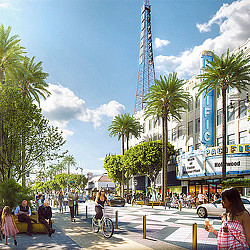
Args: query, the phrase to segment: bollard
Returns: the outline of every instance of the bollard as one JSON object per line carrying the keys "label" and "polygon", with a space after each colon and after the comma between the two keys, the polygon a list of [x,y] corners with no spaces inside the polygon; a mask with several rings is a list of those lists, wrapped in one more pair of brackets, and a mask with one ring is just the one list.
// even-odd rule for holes
{"label": "bollard", "polygon": [[65,212],[66,210],[66,202],[64,203],[65,205]]}
{"label": "bollard", "polygon": [[86,218],[88,218],[88,206],[86,206]]}
{"label": "bollard", "polygon": [[180,203],[179,206],[180,211],[182,211],[182,203]]}
{"label": "bollard", "polygon": [[76,211],[77,217],[79,215],[79,211],[78,202],[76,205]]}
{"label": "bollard", "polygon": [[143,239],[146,239],[146,215],[144,215],[143,218]]}
{"label": "bollard", "polygon": [[165,211],[166,209],[166,205],[167,207],[166,201],[164,205],[165,205]]}
{"label": "bollard", "polygon": [[58,201],[56,201],[56,205],[58,209]]}
{"label": "bollard", "polygon": [[55,199],[53,203],[54,203],[54,206],[52,207],[55,207]]}
{"label": "bollard", "polygon": [[153,207],[153,200],[152,202],[152,209]]}
{"label": "bollard", "polygon": [[193,250],[197,250],[197,225],[198,224],[194,223],[192,229],[193,229],[192,232],[192,248]]}
{"label": "bollard", "polygon": [[118,209],[116,212],[116,229],[118,229]]}
{"label": "bollard", "polygon": [[141,207],[143,207],[143,203],[141,201]]}

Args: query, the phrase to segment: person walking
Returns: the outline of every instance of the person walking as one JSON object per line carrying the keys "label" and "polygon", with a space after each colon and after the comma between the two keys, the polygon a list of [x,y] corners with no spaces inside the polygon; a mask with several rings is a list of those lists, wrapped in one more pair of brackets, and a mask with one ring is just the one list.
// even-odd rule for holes
{"label": "person walking", "polygon": [[64,197],[62,191],[60,190],[58,195],[59,209],[60,213],[63,213],[63,205]]}
{"label": "person walking", "polygon": [[11,210],[9,206],[5,206],[2,212],[2,229],[3,233],[5,236],[5,245],[7,245],[7,240],[9,236],[12,236],[14,240],[14,244],[17,245],[17,242],[15,236],[19,232],[16,225],[12,213],[11,215]]}
{"label": "person walking", "polygon": [[48,234],[51,238],[52,233],[56,232],[54,231],[56,230],[52,228],[52,220],[51,222],[52,215],[52,211],[50,206],[49,205],[49,201],[47,200],[45,200],[43,205],[40,206],[38,210],[38,218],[39,222],[43,224],[47,228],[48,232]]}
{"label": "person walking", "polygon": [[21,222],[26,222],[28,224],[27,229],[27,234],[30,236],[32,236],[32,225],[31,221],[34,221],[32,222],[37,223],[37,221],[35,220],[30,218],[31,214],[31,210],[29,206],[28,207],[27,202],[28,201],[24,200],[22,201],[22,205],[17,206],[14,212],[15,215],[18,216],[18,221]]}
{"label": "person walking", "polygon": [[233,249],[238,250],[249,249],[250,243],[250,216],[247,210],[246,210],[240,197],[239,191],[235,188],[230,188],[222,191],[222,206],[226,209],[226,213],[222,217],[222,225],[218,233],[213,227],[213,226],[209,224],[205,226],[205,229],[210,232],[214,233],[217,238],[218,249]]}
{"label": "person walking", "polygon": [[71,219],[72,222],[75,222],[75,218],[74,220],[75,215],[75,211],[77,203],[77,202],[79,198],[78,194],[75,194],[75,190],[73,189],[72,188],[72,192],[68,194],[67,198],[68,200],[68,204],[70,209]]}

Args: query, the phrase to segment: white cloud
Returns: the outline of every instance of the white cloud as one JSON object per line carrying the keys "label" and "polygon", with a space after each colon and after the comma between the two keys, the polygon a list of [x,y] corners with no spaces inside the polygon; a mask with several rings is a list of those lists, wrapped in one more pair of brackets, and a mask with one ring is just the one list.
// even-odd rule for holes
{"label": "white cloud", "polygon": [[73,135],[73,131],[68,130],[67,126],[70,120],[76,119],[85,122],[92,122],[95,128],[100,127],[103,121],[104,117],[113,117],[118,114],[122,114],[125,110],[125,106],[116,101],[112,100],[108,104],[104,104],[94,110],[87,108],[85,101],[81,99],[77,96],[68,88],[64,87],[60,85],[49,84],[49,91],[51,92],[51,96],[46,99],[41,101],[41,106],[43,113],[49,120],[52,124],[58,127],[63,130],[65,136]]}
{"label": "white cloud", "polygon": [[8,2],[1,2],[0,0],[0,8],[9,8],[9,6],[10,6]]}
{"label": "white cloud", "polygon": [[200,32],[209,32],[212,28],[213,25],[218,25],[220,29],[220,33],[217,37],[208,39],[203,42],[203,43],[181,53],[177,56],[168,56],[160,55],[155,58],[156,69],[161,73],[167,74],[173,71],[178,72],[179,77],[183,77],[188,78],[198,73],[200,66],[200,55],[203,50],[211,50],[220,55],[225,52],[228,48],[232,50],[244,43],[250,36],[250,1],[240,0],[234,2],[231,4],[224,4],[214,16],[207,22],[203,24],[197,24],[197,28],[198,28]]}
{"label": "white cloud", "polygon": [[162,40],[159,38],[155,38],[154,43],[156,49],[158,49],[164,46],[167,46],[170,42],[167,40]]}

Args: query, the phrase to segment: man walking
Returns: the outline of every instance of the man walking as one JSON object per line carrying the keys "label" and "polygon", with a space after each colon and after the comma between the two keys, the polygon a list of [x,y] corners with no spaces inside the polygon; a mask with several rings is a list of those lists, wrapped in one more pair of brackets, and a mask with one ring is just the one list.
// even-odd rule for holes
{"label": "man walking", "polygon": [[52,220],[51,222],[52,215],[52,211],[50,206],[49,205],[49,201],[47,200],[45,200],[43,205],[40,206],[38,210],[38,219],[40,223],[44,224],[48,231],[48,234],[51,238],[52,233],[56,232],[55,231],[52,227]]}
{"label": "man walking", "polygon": [[21,222],[26,222],[27,224],[27,235],[32,236],[32,225],[31,221],[34,221],[32,222],[37,223],[37,221],[33,219],[30,218],[31,214],[31,210],[29,206],[27,206],[27,202],[28,201],[24,200],[22,201],[22,205],[17,206],[14,212],[15,215],[18,216],[18,221]]}
{"label": "man walking", "polygon": [[79,198],[78,194],[75,194],[75,190],[73,189],[72,188],[72,192],[68,194],[67,198],[68,200],[68,204],[70,209],[71,219],[72,222],[75,222],[74,216],[75,218],[76,209],[77,201]]}

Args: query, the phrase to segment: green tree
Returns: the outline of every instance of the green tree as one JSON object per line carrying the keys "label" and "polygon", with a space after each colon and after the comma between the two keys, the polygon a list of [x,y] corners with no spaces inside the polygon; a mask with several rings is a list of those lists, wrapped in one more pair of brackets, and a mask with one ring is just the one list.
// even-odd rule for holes
{"label": "green tree", "polygon": [[120,190],[120,196],[121,194],[121,188],[122,176],[123,160],[123,156],[121,155],[107,155],[104,160],[104,164],[103,167],[107,170],[108,178],[112,179],[116,186],[117,188],[119,184]]}
{"label": "green tree", "polygon": [[163,150],[163,162],[162,160],[163,178],[162,188],[163,194],[163,200],[165,200],[167,193],[167,181],[168,161],[169,160],[167,147],[168,143],[168,122],[171,117],[179,121],[181,118],[181,113],[187,108],[187,104],[189,99],[189,93],[185,91],[183,87],[185,83],[183,80],[178,79],[176,72],[169,74],[168,78],[160,76],[160,80],[155,80],[155,84],[151,86],[148,93],[145,98],[146,107],[145,108],[145,118],[150,117],[155,117],[157,120],[162,119]]}
{"label": "green tree", "polygon": [[[108,129],[110,132],[109,136],[117,136],[119,141],[121,138],[122,144],[122,155],[124,155],[125,148],[124,146],[125,138],[127,139],[127,144],[129,139],[129,135],[133,135],[134,137],[138,138],[142,130],[142,127],[137,119],[133,116],[131,116],[127,113],[121,115],[118,114],[113,120],[111,124]],[[122,185],[121,196],[124,197],[124,169],[122,166]],[[129,187],[127,183],[127,187],[129,191]],[[129,177],[129,174],[126,175]],[[127,149],[128,148],[128,144],[127,145]]]}
{"label": "green tree", "polygon": [[[155,182],[158,175],[162,168],[162,141],[153,141],[151,142],[145,142],[141,144],[135,146],[131,148],[127,151],[126,152],[124,156],[124,164],[125,166],[130,168],[133,174],[146,174],[149,178],[151,182],[151,186],[153,193],[153,199],[155,200],[156,196],[155,191]],[[174,146],[169,143],[168,144],[168,155],[169,159],[168,160],[175,154],[174,147]]]}
{"label": "green tree", "polygon": [[226,181],[226,141],[227,137],[226,122],[226,116],[227,110],[226,97],[227,91],[229,87],[237,89],[240,93],[244,90],[248,89],[247,87],[250,83],[250,56],[246,55],[242,52],[230,54],[229,49],[228,49],[226,54],[222,54],[221,57],[213,54],[213,61],[208,61],[208,64],[202,69],[204,73],[200,74],[198,78],[203,80],[195,87],[198,88],[198,95],[199,97],[203,92],[205,97],[210,91],[216,89],[222,93],[222,156],[222,179]]}

